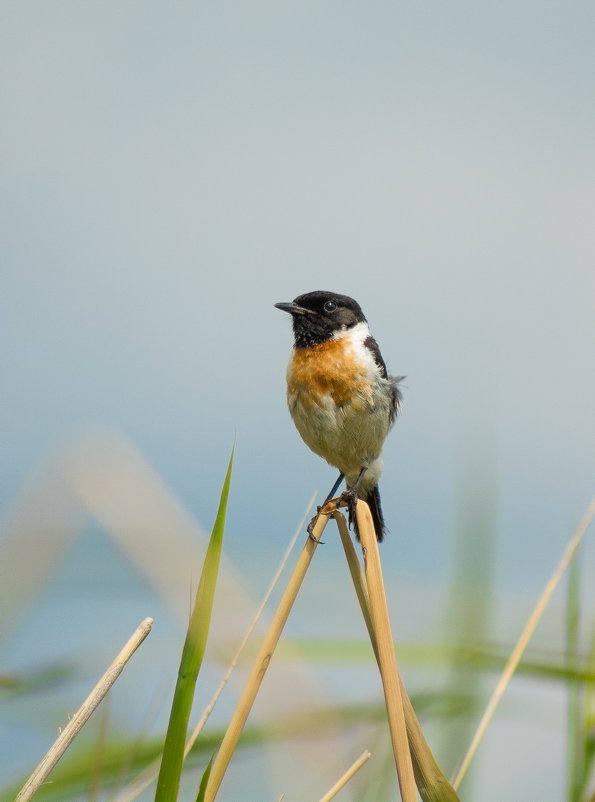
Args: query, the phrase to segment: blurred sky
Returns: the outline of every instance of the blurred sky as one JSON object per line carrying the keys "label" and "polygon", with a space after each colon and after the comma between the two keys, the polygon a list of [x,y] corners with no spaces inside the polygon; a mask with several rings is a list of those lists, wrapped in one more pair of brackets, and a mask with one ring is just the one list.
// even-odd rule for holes
{"label": "blurred sky", "polygon": [[[392,372],[407,375],[403,416],[387,447],[383,486],[389,522],[405,543],[411,525],[428,541],[448,524],[454,484],[472,479],[453,470],[471,444],[475,463],[496,460],[498,506],[504,544],[511,554],[549,563],[590,498],[593,476],[593,327],[595,159],[594,50],[595,11],[591,3],[421,4],[270,3],[34,4],[5,4],[1,27],[2,117],[2,371],[3,375],[1,503],[6,507],[35,463],[81,428],[110,426],[131,439],[195,511],[202,514],[201,484],[220,481],[231,441],[238,440],[237,492],[266,501],[274,520],[287,504],[301,510],[314,480],[322,493],[332,481],[332,472],[299,442],[284,407],[284,372],[291,340],[288,320],[271,305],[319,287],[354,295],[361,303]],[[248,511],[256,529],[261,511]]]}
{"label": "blurred sky", "polygon": [[408,3],[303,2],[3,3],[0,28],[0,160],[2,370],[0,512],[6,512],[34,467],[88,428],[112,429],[130,440],[207,528],[233,439],[238,443],[227,550],[257,571],[271,542],[284,545],[312,490],[327,491],[335,472],[306,450],[294,430],[285,407],[284,373],[291,343],[289,320],[272,305],[317,288],[353,295],[361,303],[392,373],[406,374],[404,411],[387,445],[381,490],[390,531],[384,556],[403,581],[444,582],[451,569],[450,542],[474,498],[497,535],[491,558],[500,592],[537,594],[593,493],[594,400],[595,106],[593,101],[595,12],[592,2]]}

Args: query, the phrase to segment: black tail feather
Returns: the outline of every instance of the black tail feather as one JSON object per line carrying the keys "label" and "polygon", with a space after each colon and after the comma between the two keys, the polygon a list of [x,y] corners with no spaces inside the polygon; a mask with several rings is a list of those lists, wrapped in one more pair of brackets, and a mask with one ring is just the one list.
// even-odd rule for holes
{"label": "black tail feather", "polygon": [[[384,538],[386,531],[381,505],[378,485],[376,485],[369,493],[365,500],[369,506],[373,521],[376,535],[378,542],[382,542]],[[359,534],[357,526],[357,522],[355,519],[354,524],[354,528],[357,539],[359,542]]]}

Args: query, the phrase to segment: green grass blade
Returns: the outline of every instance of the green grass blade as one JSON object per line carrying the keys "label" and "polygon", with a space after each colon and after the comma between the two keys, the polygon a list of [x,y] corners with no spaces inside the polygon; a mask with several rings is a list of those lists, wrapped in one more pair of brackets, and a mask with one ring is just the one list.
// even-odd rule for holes
{"label": "green grass blade", "polygon": [[74,665],[64,662],[62,663],[48,663],[24,670],[17,674],[0,674],[0,701],[14,697],[43,692],[47,692],[52,689],[61,687],[75,676]]}
{"label": "green grass blade", "polygon": [[[582,725],[583,773],[582,786],[586,789],[595,774],[595,688],[592,686],[585,686],[584,697]],[[592,634],[588,657],[589,664],[595,672],[595,630]],[[595,792],[590,798],[589,802],[595,802]]]}
{"label": "green grass blade", "polygon": [[[448,644],[443,642],[435,644],[399,643],[395,645],[403,656],[403,661],[412,667],[421,666],[439,669],[454,662],[477,672],[501,672],[513,646],[498,644],[464,642],[459,644]],[[277,649],[278,660],[293,660],[297,651],[307,661],[329,664],[352,663],[350,664],[373,663],[374,657],[370,643],[362,638],[336,638],[327,639],[287,638]],[[516,673],[553,682],[595,684],[595,672],[587,657],[577,654],[574,660],[569,660],[563,652],[528,650],[519,665]]]}
{"label": "green grass blade", "polygon": [[[569,683],[568,690],[567,741],[567,796],[568,802],[580,802],[582,795],[583,763],[584,756],[582,738],[582,718],[581,714],[583,691],[582,687],[577,683]],[[580,579],[578,554],[570,569],[568,580],[566,612],[566,659],[570,665],[577,662],[580,621]]]}
{"label": "green grass blade", "polygon": [[173,802],[177,797],[184,756],[184,750],[188,723],[194,696],[195,687],[206,646],[220,559],[233,461],[233,450],[232,452],[223,486],[217,515],[205,558],[183,649],[164,747],[155,798],[155,802]]}
{"label": "green grass blade", "polygon": [[196,802],[204,802],[206,789],[212,766],[214,755],[213,755],[210,760],[202,776],[197,797]]}
{"label": "green grass blade", "polygon": [[[463,687],[475,705],[470,716],[455,718],[443,732],[441,742],[437,747],[440,765],[444,767],[455,766],[460,759],[461,745],[470,741],[473,734],[473,721],[481,715],[480,700],[483,695],[483,678],[469,663],[457,660],[456,655],[466,643],[476,643],[491,631],[494,593],[495,555],[497,532],[497,504],[496,455],[491,441],[480,443],[470,439],[461,443],[459,468],[457,472],[456,517],[453,543],[454,551],[453,573],[448,593],[446,615],[446,639],[456,646],[445,679],[444,693],[448,696],[456,695]],[[462,796],[472,798],[476,793],[472,777],[468,777]]]}

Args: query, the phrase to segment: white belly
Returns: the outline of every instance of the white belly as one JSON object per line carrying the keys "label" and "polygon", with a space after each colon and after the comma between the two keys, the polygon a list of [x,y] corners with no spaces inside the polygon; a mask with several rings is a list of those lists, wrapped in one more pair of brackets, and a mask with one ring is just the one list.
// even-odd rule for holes
{"label": "white belly", "polygon": [[299,393],[288,399],[291,415],[302,438],[309,448],[345,474],[348,486],[354,482],[363,466],[368,469],[362,482],[362,488],[376,486],[382,470],[382,464],[379,458],[390,427],[390,394],[387,387],[378,385],[372,397],[372,403],[354,408],[349,405],[337,406],[329,395],[322,398],[319,404],[303,404]]}

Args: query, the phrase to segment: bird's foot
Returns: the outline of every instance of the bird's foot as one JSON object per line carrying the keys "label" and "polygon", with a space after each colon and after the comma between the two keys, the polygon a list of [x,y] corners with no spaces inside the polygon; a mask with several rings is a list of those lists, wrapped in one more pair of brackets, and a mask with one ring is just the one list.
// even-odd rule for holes
{"label": "bird's foot", "polygon": [[307,531],[309,539],[316,543],[321,544],[325,542],[314,536],[313,532],[315,525],[318,520],[319,514],[322,508],[321,506],[317,506],[317,514],[312,518],[307,527]]}
{"label": "bird's foot", "polygon": [[356,511],[358,496],[356,487],[352,487],[343,492],[339,498],[338,505],[343,505],[347,507],[349,524],[352,527],[356,522]]}
{"label": "bird's foot", "polygon": [[317,513],[310,522],[307,527],[307,532],[310,539],[317,543],[323,544],[325,542],[314,536],[313,531],[316,524],[321,513],[328,516],[332,516],[341,502],[342,496],[335,498],[327,498],[323,504],[317,507]]}

